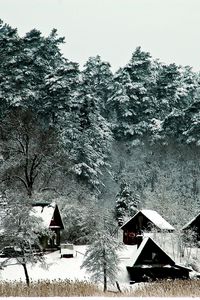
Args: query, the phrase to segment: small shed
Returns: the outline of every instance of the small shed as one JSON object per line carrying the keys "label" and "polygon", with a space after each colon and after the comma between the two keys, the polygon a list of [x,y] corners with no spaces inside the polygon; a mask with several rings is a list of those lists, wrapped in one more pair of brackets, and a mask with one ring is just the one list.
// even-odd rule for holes
{"label": "small shed", "polygon": [[[193,242],[198,244],[199,241],[200,243],[200,213],[196,216],[186,224],[184,225],[182,229],[185,234],[185,241],[187,241],[187,240],[191,242],[191,239],[193,239]],[[187,237],[188,235],[188,239]]]}
{"label": "small shed", "polygon": [[140,282],[157,280],[166,279],[189,279],[189,272],[193,270],[176,264],[172,258],[159,246],[149,237],[145,237],[139,246],[134,256],[130,266],[127,266],[127,270],[129,275],[130,282]]}
{"label": "small shed", "polygon": [[145,232],[151,232],[154,230],[165,232],[172,232],[176,229],[168,223],[163,217],[156,212],[157,211],[144,209],[138,212],[124,224],[120,227],[123,231],[123,242],[128,245],[132,245],[137,244],[137,240],[135,236],[143,234]]}
{"label": "small shed", "polygon": [[50,203],[52,204],[46,203],[36,203],[32,205],[33,207],[31,211],[31,215],[36,217],[40,219],[42,223],[44,229],[50,229],[54,233],[51,239],[48,236],[42,235],[40,239],[40,241],[41,245],[44,250],[51,249],[58,249],[60,246],[60,233],[64,228],[64,227],[59,209],[57,204],[55,203]]}

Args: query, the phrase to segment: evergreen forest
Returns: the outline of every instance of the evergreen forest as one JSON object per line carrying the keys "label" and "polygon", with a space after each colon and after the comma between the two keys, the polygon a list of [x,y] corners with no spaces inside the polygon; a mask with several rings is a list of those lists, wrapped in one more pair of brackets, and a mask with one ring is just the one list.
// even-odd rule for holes
{"label": "evergreen forest", "polygon": [[181,227],[200,212],[200,74],[193,71],[190,66],[181,66],[174,63],[166,64],[139,47],[133,49],[133,53],[126,65],[113,72],[109,63],[102,60],[100,56],[89,57],[83,68],[63,56],[60,47],[65,41],[54,28],[46,38],[39,30],[34,29],[20,37],[16,29],[1,21],[0,26],[0,184],[2,205],[9,202],[16,208],[20,203],[47,202],[56,201],[60,206],[65,223],[66,237],[70,242],[81,243],[80,237],[86,237],[93,228],[94,223],[100,220],[100,216],[109,211],[114,214],[115,220],[132,216],[137,210],[143,208],[156,210],[174,226]]}

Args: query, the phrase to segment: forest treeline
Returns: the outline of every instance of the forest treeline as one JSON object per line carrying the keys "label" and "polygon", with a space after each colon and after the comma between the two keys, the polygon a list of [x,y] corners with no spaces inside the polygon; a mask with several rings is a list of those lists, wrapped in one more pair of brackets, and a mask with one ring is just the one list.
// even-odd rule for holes
{"label": "forest treeline", "polygon": [[[78,229],[84,222],[88,221],[88,215],[94,216],[95,206],[109,208],[115,212],[116,217],[130,216],[139,208],[155,209],[174,225],[180,226],[188,221],[190,217],[198,213],[200,196],[200,167],[199,163],[200,131],[200,76],[188,66],[179,66],[174,63],[166,64],[151,57],[150,53],[144,51],[139,47],[135,49],[129,62],[113,74],[109,63],[102,60],[100,56],[89,57],[82,70],[78,64],[65,58],[61,52],[60,45],[64,42],[64,38],[59,37],[55,28],[46,38],[35,28],[21,37],[16,30],[1,21],[0,26],[0,172],[1,195],[2,199],[24,199],[28,202],[39,201],[41,202],[55,200],[59,202],[68,224],[68,240],[76,241]],[[76,223],[76,233],[72,228]]]}

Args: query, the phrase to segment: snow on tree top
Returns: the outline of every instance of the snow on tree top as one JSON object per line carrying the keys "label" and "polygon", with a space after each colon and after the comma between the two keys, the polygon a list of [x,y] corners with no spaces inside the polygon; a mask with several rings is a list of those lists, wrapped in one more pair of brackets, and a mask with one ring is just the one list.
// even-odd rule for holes
{"label": "snow on tree top", "polygon": [[31,215],[38,218],[42,219],[42,224],[43,222],[44,227],[49,228],[50,226],[51,221],[53,218],[54,212],[56,205],[56,203],[51,203],[51,204],[44,206],[38,205],[40,206],[34,206],[32,210],[31,211]]}

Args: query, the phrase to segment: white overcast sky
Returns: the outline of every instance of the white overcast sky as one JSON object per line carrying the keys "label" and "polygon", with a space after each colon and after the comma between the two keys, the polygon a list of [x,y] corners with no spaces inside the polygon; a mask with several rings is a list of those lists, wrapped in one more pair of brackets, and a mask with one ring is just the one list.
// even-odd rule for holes
{"label": "white overcast sky", "polygon": [[18,28],[19,34],[23,35],[28,31],[34,28],[38,29],[45,35],[49,34],[52,28],[57,28],[59,36],[65,36],[66,42],[62,49],[65,57],[69,59],[77,62],[82,66],[90,56],[100,55],[103,60],[109,61],[114,70],[126,64],[129,60],[133,51],[137,46],[141,46],[143,50],[149,51],[154,58],[159,58],[161,62],[169,63],[174,62],[178,64],[192,66],[195,71],[200,70],[200,0],[0,0],[0,18],[5,22],[14,27]]}

